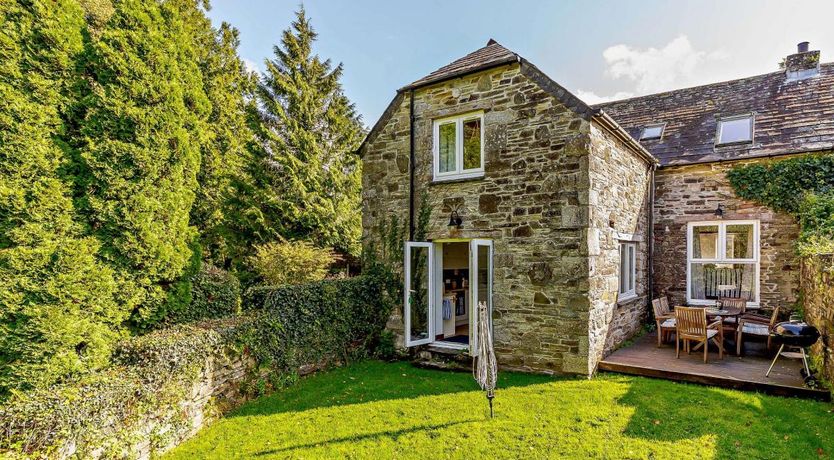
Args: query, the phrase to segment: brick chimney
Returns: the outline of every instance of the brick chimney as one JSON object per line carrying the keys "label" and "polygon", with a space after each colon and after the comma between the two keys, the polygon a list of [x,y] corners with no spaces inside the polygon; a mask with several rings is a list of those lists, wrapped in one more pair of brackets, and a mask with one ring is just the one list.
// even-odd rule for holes
{"label": "brick chimney", "polygon": [[785,58],[784,65],[787,80],[792,81],[801,80],[815,76],[819,74],[820,54],[819,50],[809,51],[809,42],[805,41],[797,44],[797,53],[789,55]]}

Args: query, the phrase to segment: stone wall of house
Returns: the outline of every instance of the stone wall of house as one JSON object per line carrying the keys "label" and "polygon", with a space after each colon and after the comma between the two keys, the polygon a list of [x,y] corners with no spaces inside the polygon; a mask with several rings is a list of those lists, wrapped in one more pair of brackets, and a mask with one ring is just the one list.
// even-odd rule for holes
{"label": "stone wall of house", "polygon": [[[672,305],[683,304],[686,300],[687,223],[695,221],[726,220],[760,220],[760,299],[763,306],[778,306],[789,309],[796,305],[799,287],[799,262],[795,255],[794,241],[798,238],[799,226],[793,217],[737,197],[732,189],[725,173],[735,165],[767,160],[749,160],[749,161],[714,163],[684,166],[664,167],[657,171],[654,211],[654,296],[668,295]],[[714,213],[719,204],[724,208],[723,218],[717,218]]]}
{"label": "stone wall of house", "polygon": [[[491,238],[494,243],[494,326],[496,355],[502,367],[543,372],[588,373],[588,248],[587,175],[589,123],[522,74],[518,63],[459,78],[415,91],[415,200],[425,195],[432,212],[427,239],[458,238]],[[363,149],[363,227],[370,241],[377,237],[379,224],[393,214],[406,223],[408,210],[409,99],[406,93],[379,135]],[[479,110],[484,112],[485,146],[485,177],[478,179],[449,183],[432,183],[432,119]],[[458,209],[464,225],[458,231],[447,228],[451,210]],[[391,318],[390,328],[402,335],[401,311]]]}
{"label": "stone wall of house", "polygon": [[830,383],[834,382],[834,255],[829,254],[806,258],[802,259],[801,280],[802,297],[805,320],[819,330],[822,335],[821,339],[810,349],[815,362],[822,372],[824,378]]}
{"label": "stone wall of house", "polygon": [[[590,226],[588,230],[590,303],[589,338],[589,372],[593,372],[599,360],[626,340],[638,332],[646,316],[648,300],[648,249],[647,234],[652,165],[632,152],[625,144],[592,122],[589,164],[590,189],[587,194],[590,213]],[[635,285],[636,295],[628,298],[619,298],[620,242],[629,241],[636,243],[636,274]]]}

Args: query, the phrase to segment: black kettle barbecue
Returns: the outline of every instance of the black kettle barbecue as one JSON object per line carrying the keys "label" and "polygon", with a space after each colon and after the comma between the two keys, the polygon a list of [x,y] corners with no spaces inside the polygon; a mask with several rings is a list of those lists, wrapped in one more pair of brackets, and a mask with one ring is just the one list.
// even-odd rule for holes
{"label": "black kettle barbecue", "polygon": [[[770,336],[774,342],[780,344],[780,347],[766,374],[768,376],[780,356],[791,358],[802,358],[804,369],[804,376],[807,380],[812,377],[808,366],[805,348],[810,346],[816,343],[820,336],[819,331],[814,327],[802,321],[793,320],[776,324]],[[799,349],[799,353],[793,352],[783,352],[785,347]]]}

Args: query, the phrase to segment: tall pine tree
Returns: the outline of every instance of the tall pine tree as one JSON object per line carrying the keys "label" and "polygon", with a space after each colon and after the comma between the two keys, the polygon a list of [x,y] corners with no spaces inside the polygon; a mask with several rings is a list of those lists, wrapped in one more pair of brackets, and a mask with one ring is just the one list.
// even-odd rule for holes
{"label": "tall pine tree", "polygon": [[266,61],[266,68],[256,91],[258,106],[252,123],[257,141],[250,151],[244,182],[238,184],[240,189],[236,230],[241,237],[254,242],[270,241],[280,238],[309,240],[320,247],[332,247],[348,253],[357,253],[361,226],[359,207],[360,181],[360,163],[354,152],[363,135],[363,127],[354,107],[344,95],[340,82],[343,70],[342,65],[332,66],[330,60],[322,60],[311,50],[317,37],[302,7],[289,29],[283,32],[280,46],[274,46],[274,58]]}

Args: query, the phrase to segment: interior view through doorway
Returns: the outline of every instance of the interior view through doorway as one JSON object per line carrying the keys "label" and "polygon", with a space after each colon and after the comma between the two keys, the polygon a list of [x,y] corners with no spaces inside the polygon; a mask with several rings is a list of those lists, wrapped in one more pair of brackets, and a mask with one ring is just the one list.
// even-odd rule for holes
{"label": "interior view through doorway", "polygon": [[491,327],[492,305],[493,251],[492,241],[480,239],[466,240],[444,240],[432,242],[407,242],[405,249],[405,282],[404,315],[406,347],[431,343],[441,346],[473,351],[477,336],[477,307],[481,302],[486,306]]}

